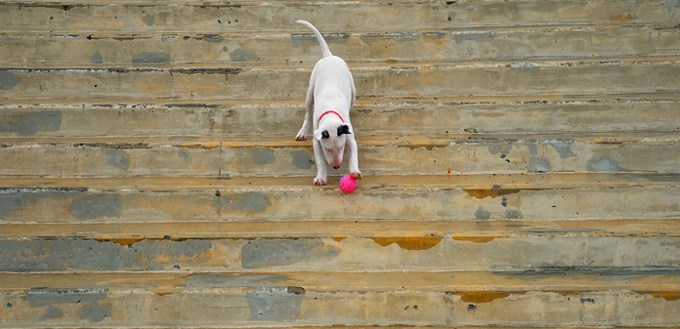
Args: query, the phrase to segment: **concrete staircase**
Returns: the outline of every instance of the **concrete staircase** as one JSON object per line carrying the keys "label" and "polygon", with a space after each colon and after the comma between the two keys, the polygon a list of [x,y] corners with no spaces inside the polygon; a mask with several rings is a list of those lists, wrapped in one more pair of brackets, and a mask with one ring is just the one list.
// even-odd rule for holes
{"label": "concrete staircase", "polygon": [[[667,0],[547,1],[284,1],[152,0],[79,2],[26,0],[0,2],[0,328],[66,327],[93,328],[411,326],[428,327],[680,327],[680,2]],[[294,20],[306,18],[322,30],[333,53],[346,59],[354,73],[359,97],[352,118],[357,135],[363,179],[354,193],[344,194],[336,187],[347,166],[333,172],[327,187],[311,186],[315,171],[311,143],[293,141],[302,122],[308,77],[320,53],[315,38]]]}

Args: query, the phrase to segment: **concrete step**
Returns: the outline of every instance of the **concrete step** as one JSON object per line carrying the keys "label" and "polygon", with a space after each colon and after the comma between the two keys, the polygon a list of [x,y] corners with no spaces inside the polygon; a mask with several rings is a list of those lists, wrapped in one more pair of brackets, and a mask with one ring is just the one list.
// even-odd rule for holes
{"label": "concrete step", "polygon": [[153,271],[157,272],[232,271],[244,272],[281,271],[325,271],[330,268],[345,271],[449,271],[458,270],[521,271],[568,270],[585,274],[602,269],[636,271],[666,268],[680,273],[680,218],[664,219],[551,221],[523,221],[519,220],[450,222],[442,221],[308,221],[256,222],[193,222],[129,223],[121,227],[121,223],[37,224],[4,224],[0,240],[0,272],[70,272]]}
{"label": "concrete step", "polygon": [[[442,133],[459,134],[541,134],[608,133],[680,131],[677,119],[680,115],[680,94],[631,94],[608,97],[588,97],[494,98],[440,98],[436,100],[383,100],[367,98],[358,100],[352,112],[352,124],[359,134],[377,135],[392,134],[417,135]],[[254,136],[287,137],[294,136],[301,125],[304,114],[304,99],[283,101],[228,101],[205,103],[144,102],[120,103],[116,100],[94,103],[55,103],[36,104],[25,102],[0,104],[0,137],[74,137],[193,136],[229,136],[233,137]]]}
{"label": "concrete step", "polygon": [[[680,157],[680,136],[674,132],[667,133],[568,135],[453,135],[442,132],[438,135],[386,136],[364,136],[357,129],[360,166],[366,175],[438,175],[456,173],[536,173],[559,172],[645,172],[678,173]],[[286,138],[280,137],[172,137],[32,138],[0,138],[0,174],[7,176],[90,176],[226,176],[315,176],[312,142],[295,142],[292,135]],[[330,175],[346,173],[346,163],[337,171],[332,171]]]}
{"label": "concrete step", "polygon": [[[663,92],[677,92],[680,85],[680,63],[676,57],[666,58],[585,62],[491,63],[402,65],[396,66],[356,65],[352,67],[359,97],[406,97],[425,98],[469,96],[530,96],[537,98],[548,95],[590,95]],[[261,66],[246,66],[230,68],[210,66],[187,68],[107,68],[1,69],[3,87],[0,91],[0,99],[4,103],[29,99],[34,101],[63,99],[92,101],[115,98],[123,102],[139,98],[191,101],[254,99],[297,99],[306,94],[307,84],[299,82],[309,80],[311,68],[281,68]]]}
{"label": "concrete step", "polygon": [[[275,1],[266,3],[250,0],[239,0],[227,2],[220,0],[175,0],[153,1],[149,0],[117,1],[90,0],[77,2],[24,0],[3,2],[0,12],[0,20],[4,22],[4,31],[32,31],[63,34],[117,31],[135,34],[142,32],[187,32],[210,33],[266,31],[271,32],[287,31],[303,31],[303,27],[294,25],[295,20],[304,19],[310,20],[323,32],[344,32],[360,30],[389,31],[445,29],[460,30],[482,28],[504,29],[531,26],[578,26],[609,25],[624,26],[677,21],[677,10],[672,2],[657,0],[646,1],[632,5],[626,0],[601,0],[585,2],[576,0],[562,1],[534,1],[528,0],[507,2],[503,1],[397,1],[389,3],[378,3],[370,1]],[[404,21],[404,14],[408,13],[409,22]]]}
{"label": "concrete step", "polygon": [[118,224],[180,222],[245,222],[303,220],[416,220],[421,221],[522,220],[671,219],[680,217],[678,175],[656,174],[564,174],[552,173],[548,175],[516,175],[368,176],[360,181],[356,192],[344,195],[337,186],[339,177],[332,177],[326,187],[312,187],[311,177],[299,178],[210,177],[200,178],[141,177],[137,178],[2,178],[0,218],[4,224],[54,223],[71,224],[96,223],[114,223]]}
{"label": "concrete step", "polygon": [[645,272],[609,271],[587,273],[525,271],[515,272],[326,272],[321,275],[317,272],[227,273],[190,273],[2,274],[0,293],[4,327],[66,326],[71,327],[165,327],[172,326],[209,327],[217,326],[240,327],[315,325],[328,326],[333,325],[528,326],[675,326],[680,320],[679,286],[678,271],[656,271]]}
{"label": "concrete step", "polygon": [[[680,30],[664,24],[628,27],[612,26],[563,28],[557,27],[500,30],[452,31],[446,29],[430,31],[336,33],[326,34],[332,53],[348,60],[351,65],[359,63],[442,62],[492,61],[557,59],[577,61],[581,59],[673,56],[680,52],[680,45],[676,42],[680,34]],[[110,32],[59,35],[54,33],[32,32],[6,33],[0,36],[0,57],[5,58],[3,67],[24,67],[28,63],[42,67],[134,66],[163,65],[194,65],[207,63],[234,66],[245,62],[272,63],[294,67],[307,67],[321,58],[319,47],[313,34],[285,33],[262,33],[254,30],[240,33],[199,34],[195,33],[157,32],[130,35]]]}

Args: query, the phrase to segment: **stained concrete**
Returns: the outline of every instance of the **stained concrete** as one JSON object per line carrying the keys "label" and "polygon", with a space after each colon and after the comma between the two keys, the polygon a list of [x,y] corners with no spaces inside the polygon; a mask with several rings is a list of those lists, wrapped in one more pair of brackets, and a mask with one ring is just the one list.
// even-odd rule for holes
{"label": "stained concrete", "polygon": [[300,169],[310,169],[314,163],[314,162],[311,157],[309,151],[294,151],[290,153],[292,158],[291,163],[292,165]]}
{"label": "stained concrete", "polygon": [[233,50],[230,55],[231,60],[235,62],[256,61],[259,59],[257,55],[253,53],[247,51],[243,49],[239,48],[240,49]]}
{"label": "stained concrete", "polygon": [[129,167],[129,157],[124,150],[109,149],[105,150],[106,162],[107,165],[126,171]]}
{"label": "stained concrete", "polygon": [[211,249],[211,242],[206,240],[191,240],[183,241],[161,240],[145,240],[133,243],[105,240],[100,242],[95,240],[54,240],[38,241],[34,240],[24,241],[0,240],[0,250],[21,250],[21,253],[1,253],[0,258],[0,270],[18,272],[55,271],[105,271],[128,270],[166,270],[173,269],[175,265],[183,266],[187,261],[191,263],[210,260],[208,256]]}
{"label": "stained concrete", "polygon": [[301,317],[301,306],[303,298],[302,294],[289,293],[287,289],[275,289],[261,290],[247,293],[246,297],[250,311],[250,320],[259,320],[278,321],[278,322],[295,320]]}
{"label": "stained concrete", "polygon": [[137,55],[132,58],[132,64],[165,64],[169,63],[171,59],[171,55],[167,53],[162,53],[144,52]]}
{"label": "stained concrete", "polygon": [[14,88],[21,80],[21,78],[13,73],[9,71],[4,70],[0,70],[0,90],[10,90]]}
{"label": "stained concrete", "polygon": [[256,164],[270,164],[275,162],[276,160],[273,150],[269,149],[261,148],[255,148],[252,152],[252,157]]}
{"label": "stained concrete", "polygon": [[73,217],[79,220],[88,220],[100,218],[120,218],[122,209],[121,198],[117,195],[106,194],[98,195],[93,195],[83,196],[74,200],[70,207],[70,212]]}
{"label": "stained concrete", "polygon": [[626,169],[620,166],[618,162],[609,155],[602,155],[602,156],[591,158],[586,164],[588,171],[595,172],[614,172],[627,171]]}
{"label": "stained concrete", "polygon": [[571,149],[571,142],[565,141],[552,141],[554,142],[550,142],[550,144],[559,154],[562,159],[567,159],[565,158],[576,156],[576,155]]}
{"label": "stained concrete", "polygon": [[340,253],[340,249],[336,247],[325,244],[322,240],[318,239],[282,240],[271,240],[259,239],[249,242],[243,246],[241,251],[242,265],[245,268],[253,268],[268,267],[293,264],[303,262],[312,262],[316,260],[322,260],[337,257]]}
{"label": "stained concrete", "polygon": [[93,289],[74,289],[70,290],[54,289],[32,289],[27,295],[26,299],[31,307],[38,308],[47,307],[41,318],[42,320],[59,319],[65,315],[59,308],[66,304],[79,304],[80,307],[77,313],[78,318],[89,321],[93,323],[101,322],[112,314],[112,305],[104,301],[107,296],[108,290],[99,288]]}
{"label": "stained concrete", "polygon": [[227,198],[225,197],[214,197],[213,202],[213,207],[220,212],[226,212],[230,211],[243,212],[250,214],[263,212],[267,210],[271,203],[270,199],[264,194],[260,192],[248,192],[236,196]]}
{"label": "stained concrete", "polygon": [[24,136],[34,135],[38,133],[51,132],[60,130],[62,122],[62,111],[44,111],[42,112],[32,112],[9,116],[0,116],[0,134],[16,134]]}
{"label": "stained concrete", "polygon": [[551,164],[549,160],[545,158],[537,157],[531,157],[530,159],[529,166],[528,168],[529,172],[538,173],[547,173],[551,171]]}

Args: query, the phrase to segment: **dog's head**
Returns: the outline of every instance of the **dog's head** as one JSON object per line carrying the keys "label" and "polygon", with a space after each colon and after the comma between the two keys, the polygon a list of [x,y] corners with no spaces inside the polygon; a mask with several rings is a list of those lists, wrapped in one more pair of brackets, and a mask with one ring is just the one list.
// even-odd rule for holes
{"label": "dog's head", "polygon": [[314,137],[319,141],[326,160],[329,165],[335,169],[338,169],[342,164],[347,135],[354,133],[351,125],[337,121],[325,121],[314,132]]}

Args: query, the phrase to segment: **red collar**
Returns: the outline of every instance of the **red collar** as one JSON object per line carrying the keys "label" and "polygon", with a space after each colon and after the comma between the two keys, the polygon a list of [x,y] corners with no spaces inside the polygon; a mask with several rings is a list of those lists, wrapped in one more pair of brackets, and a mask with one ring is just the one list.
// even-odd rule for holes
{"label": "red collar", "polygon": [[332,110],[330,110],[325,112],[319,117],[318,122],[320,122],[323,117],[327,114],[331,113],[337,115],[344,124],[344,121],[340,115],[336,112]]}

